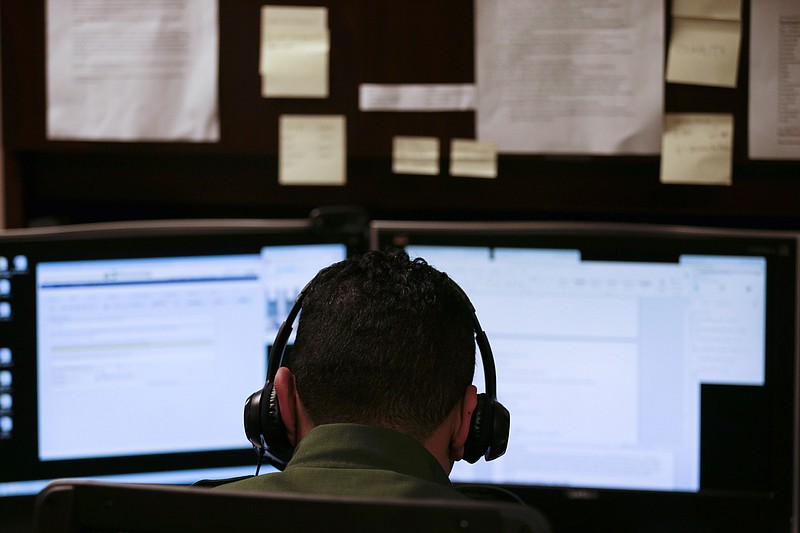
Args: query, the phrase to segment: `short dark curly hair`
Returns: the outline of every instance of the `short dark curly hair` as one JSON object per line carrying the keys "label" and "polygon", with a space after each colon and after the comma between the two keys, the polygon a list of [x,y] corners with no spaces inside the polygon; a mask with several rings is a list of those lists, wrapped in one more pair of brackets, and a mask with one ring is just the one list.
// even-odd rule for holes
{"label": "short dark curly hair", "polygon": [[413,260],[401,249],[372,252],[334,264],[320,271],[306,290],[295,343],[287,365],[295,374],[298,393],[314,424],[349,422],[391,428],[408,434],[421,441],[430,436],[457,404],[472,381],[475,367],[475,345],[471,309],[463,294],[448,277],[419,258]]}

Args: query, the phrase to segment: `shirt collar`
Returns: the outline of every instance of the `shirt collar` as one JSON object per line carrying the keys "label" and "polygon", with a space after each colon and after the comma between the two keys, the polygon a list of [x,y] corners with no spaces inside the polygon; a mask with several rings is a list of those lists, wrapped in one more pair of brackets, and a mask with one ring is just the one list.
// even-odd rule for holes
{"label": "shirt collar", "polygon": [[403,474],[451,486],[449,478],[436,458],[420,443],[406,434],[389,429],[357,424],[327,424],[313,428],[299,443],[286,470],[303,466],[317,466],[333,468],[380,469],[393,471]]}

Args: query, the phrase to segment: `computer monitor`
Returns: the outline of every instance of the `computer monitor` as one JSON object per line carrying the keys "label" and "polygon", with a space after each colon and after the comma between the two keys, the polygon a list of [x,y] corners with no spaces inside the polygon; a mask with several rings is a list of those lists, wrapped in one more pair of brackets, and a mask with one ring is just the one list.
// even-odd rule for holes
{"label": "computer monitor", "polygon": [[[451,477],[457,482],[503,484],[542,508],[554,521],[554,529],[581,521],[618,523],[618,532],[671,524],[685,532],[699,524],[746,524],[753,519],[761,531],[794,531],[797,512],[797,335],[798,237],[794,234],[678,227],[565,223],[451,223],[374,221],[371,228],[371,247],[400,246],[450,275],[469,294],[494,351],[499,399],[511,412],[511,431],[507,454],[494,462],[458,463]],[[482,377],[478,367],[476,385],[481,389]]]}
{"label": "computer monitor", "polygon": [[312,231],[305,220],[197,221],[105,224],[11,231],[0,236],[0,496],[33,495],[56,477],[188,484],[204,478],[223,478],[255,473],[257,459],[243,432],[244,401],[265,382],[268,347],[299,290],[323,267],[347,257],[346,237]]}

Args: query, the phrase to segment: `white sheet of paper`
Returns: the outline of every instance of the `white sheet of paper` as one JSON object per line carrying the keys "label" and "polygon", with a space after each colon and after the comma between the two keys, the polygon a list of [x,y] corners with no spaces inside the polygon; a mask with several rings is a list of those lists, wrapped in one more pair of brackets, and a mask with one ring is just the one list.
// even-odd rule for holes
{"label": "white sheet of paper", "polygon": [[555,2],[548,0],[497,0],[475,2],[476,32],[476,73],[478,97],[477,130],[479,139],[495,141],[500,153],[625,154],[657,154],[660,147],[663,100],[664,0],[621,0],[611,3],[573,2]]}
{"label": "white sheet of paper", "polygon": [[432,137],[410,136],[395,136],[393,140],[392,159],[392,172],[398,174],[438,175],[440,171],[440,142],[438,138]]}
{"label": "white sheet of paper", "polygon": [[660,179],[662,183],[687,184],[730,185],[732,170],[733,114],[689,114],[673,113],[665,116],[661,162]]}
{"label": "white sheet of paper", "polygon": [[735,88],[738,71],[738,62],[741,37],[741,21],[700,19],[675,17],[673,21],[666,71],[666,82]]}
{"label": "white sheet of paper", "polygon": [[475,110],[475,86],[471,84],[361,84],[359,88],[359,110],[366,111],[454,111]]}
{"label": "white sheet of paper", "polygon": [[279,170],[278,183],[284,185],[346,185],[346,121],[343,115],[282,115],[279,119]]}
{"label": "white sheet of paper", "polygon": [[450,175],[464,177],[497,178],[497,151],[494,143],[485,141],[478,141],[467,139],[453,139],[451,143],[450,156]]}
{"label": "white sheet of paper", "polygon": [[219,140],[218,99],[218,24],[217,0],[174,0],[169,2],[111,3],[101,0],[47,0],[47,138],[55,140],[173,141],[211,142]]}
{"label": "white sheet of paper", "polygon": [[800,3],[796,0],[760,0],[751,3],[749,98],[749,158],[754,159],[800,159],[800,32]]}
{"label": "white sheet of paper", "polygon": [[330,37],[327,25],[327,7],[314,7],[262,6],[261,17],[261,46],[259,67],[262,78],[262,97],[326,98],[329,93],[329,61]]}

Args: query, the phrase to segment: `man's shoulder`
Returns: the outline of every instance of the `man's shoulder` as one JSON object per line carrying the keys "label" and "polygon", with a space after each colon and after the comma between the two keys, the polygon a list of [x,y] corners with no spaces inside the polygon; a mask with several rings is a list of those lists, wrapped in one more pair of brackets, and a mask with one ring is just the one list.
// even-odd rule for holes
{"label": "man's shoulder", "polygon": [[284,472],[270,473],[259,476],[236,480],[217,486],[217,490],[236,491],[253,491],[263,493],[293,493],[330,496],[385,498],[454,499],[468,499],[452,486],[407,475],[390,470],[353,468],[339,468],[304,466],[293,468]]}
{"label": "man's shoulder", "polygon": [[518,495],[511,491],[502,487],[494,485],[475,484],[465,483],[455,484],[455,490],[467,498],[472,500],[476,500],[492,502],[502,502],[515,503],[527,505]]}
{"label": "man's shoulder", "polygon": [[202,479],[192,484],[193,487],[202,488],[220,488],[241,481],[243,481],[257,477],[252,475],[246,475],[244,476],[239,476],[230,478],[216,479]]}

